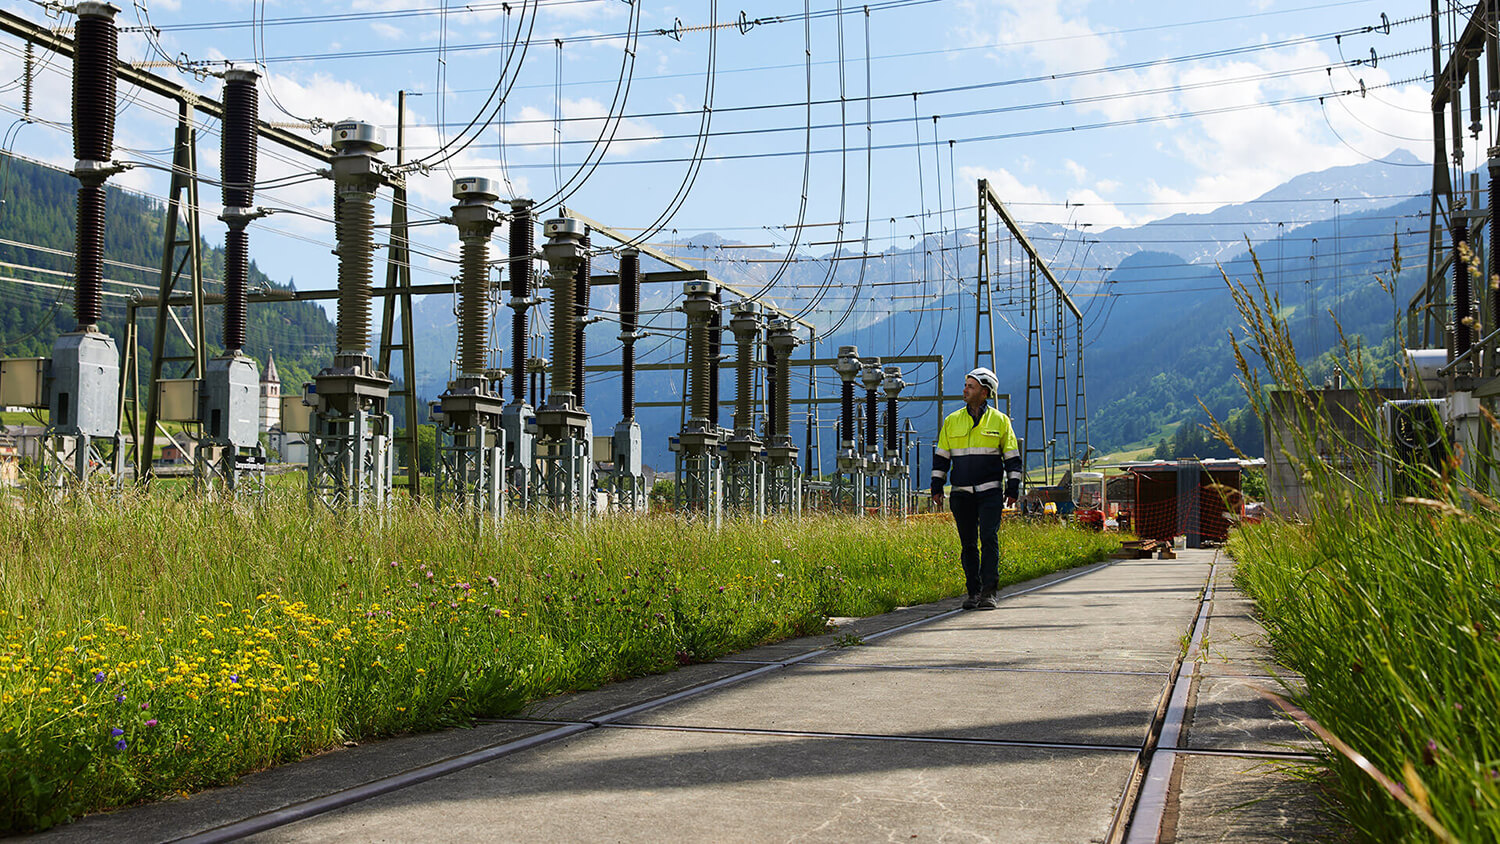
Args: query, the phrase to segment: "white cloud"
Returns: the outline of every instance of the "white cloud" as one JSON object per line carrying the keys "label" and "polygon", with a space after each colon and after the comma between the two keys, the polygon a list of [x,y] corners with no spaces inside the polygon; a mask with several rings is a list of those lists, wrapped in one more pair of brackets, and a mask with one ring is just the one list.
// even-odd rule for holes
{"label": "white cloud", "polygon": [[1087,0],[968,0],[958,7],[969,14],[955,35],[961,46],[1003,45],[990,53],[996,57],[1019,53],[1027,56],[1037,65],[1049,72],[1075,69],[1082,64],[1090,66],[1104,65],[1115,52],[1108,37],[1097,34],[1083,13]]}
{"label": "white cloud", "polygon": [[1092,189],[1071,191],[1064,195],[1059,195],[1044,187],[1023,182],[1008,170],[982,167],[960,167],[961,180],[971,183],[986,178],[998,198],[1012,208],[1012,213],[1020,219],[1091,228],[1097,231],[1114,226],[1133,225],[1138,222]]}
{"label": "white cloud", "polygon": [[[1112,179],[1093,185],[1100,194],[1133,189],[1167,204],[1207,200],[1231,201],[1251,198],[1301,173],[1364,161],[1401,146],[1423,157],[1431,153],[1424,114],[1428,95],[1419,84],[1378,91],[1367,97],[1338,97],[1336,92],[1390,82],[1387,70],[1359,66],[1348,72],[1321,44],[1308,42],[1219,60],[1176,63],[1159,62],[1125,71],[1081,74],[1050,83],[1056,90],[1041,95],[1037,86],[1025,86],[1024,101],[1055,99],[1069,105],[1032,112],[1040,128],[1099,122],[1126,122],[1181,113],[1216,112],[1150,124],[1151,129],[1104,128],[1095,133],[1144,139],[1156,136],[1157,156],[1128,151],[1102,159],[1063,160],[1062,169],[1075,183],[1086,184],[1088,171],[1110,170],[1127,160],[1131,172],[1157,174],[1150,182]],[[969,0],[970,26],[959,36],[971,44],[997,43],[1014,45],[991,53],[1012,69],[1020,64],[1062,74],[1102,67],[1135,57],[1114,58],[1114,37],[1094,34],[1083,0]],[[1113,208],[1097,222],[1121,222],[1127,217]],[[1187,209],[1186,205],[1153,209],[1152,217]],[[1016,172],[1032,172],[1020,161],[1010,162]],[[1303,101],[1264,107],[1259,104],[1296,99]],[[1328,131],[1331,123],[1343,140]],[[1025,195],[1024,185],[1010,185]]]}

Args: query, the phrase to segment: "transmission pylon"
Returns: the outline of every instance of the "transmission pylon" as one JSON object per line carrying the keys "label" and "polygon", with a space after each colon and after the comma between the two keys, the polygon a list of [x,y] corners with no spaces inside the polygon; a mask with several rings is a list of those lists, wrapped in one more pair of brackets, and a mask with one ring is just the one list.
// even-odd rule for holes
{"label": "transmission pylon", "polygon": [[1054,345],[1053,433],[1052,446],[1048,453],[1049,476],[1050,481],[1050,467],[1057,463],[1059,452],[1071,461],[1073,452],[1070,419],[1071,412],[1067,368],[1067,344],[1062,299],[1058,295],[1055,300],[1053,333]]}
{"label": "transmission pylon", "polygon": [[[1027,302],[1028,324],[1028,356],[1026,368],[1027,383],[1024,407],[1025,422],[1023,428],[1024,465],[1026,470],[1045,461],[1047,452],[1047,433],[1044,414],[1045,394],[1043,389],[1037,281],[1037,259],[1032,256],[1028,262],[1028,295]],[[1033,455],[1037,456],[1037,462],[1033,463]]]}
{"label": "transmission pylon", "polygon": [[976,318],[974,368],[985,367],[995,370],[994,337],[992,314],[992,302],[990,278],[988,212],[987,197],[992,196],[987,180],[981,179],[978,183],[978,229],[979,235],[977,269],[976,300]]}

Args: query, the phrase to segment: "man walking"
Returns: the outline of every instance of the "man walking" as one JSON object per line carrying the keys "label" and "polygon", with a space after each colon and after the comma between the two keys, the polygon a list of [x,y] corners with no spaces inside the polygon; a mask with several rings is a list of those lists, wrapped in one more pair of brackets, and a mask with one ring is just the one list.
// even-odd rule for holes
{"label": "man walking", "polygon": [[1018,498],[1023,465],[1018,443],[1009,418],[988,403],[998,390],[998,378],[992,370],[980,367],[967,374],[963,389],[965,406],[944,418],[934,452],[930,499],[937,508],[943,504],[945,479],[951,487],[950,506],[961,542],[961,557],[968,593],[963,609],[993,609],[998,607],[998,530],[1003,509]]}

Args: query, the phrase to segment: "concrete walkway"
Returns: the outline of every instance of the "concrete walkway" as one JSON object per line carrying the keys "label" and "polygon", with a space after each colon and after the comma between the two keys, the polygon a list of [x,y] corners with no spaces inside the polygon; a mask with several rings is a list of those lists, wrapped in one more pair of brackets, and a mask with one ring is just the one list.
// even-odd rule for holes
{"label": "concrete walkway", "polygon": [[[1173,671],[1200,615],[1200,599],[1216,559],[1214,551],[1188,551],[1171,561],[1126,561],[1078,570],[1014,587],[996,612],[957,612],[952,600],[848,623],[836,634],[763,647],[724,660],[539,703],[520,718],[445,733],[374,743],[244,778],[240,785],[79,822],[41,837],[64,840],[168,840],[355,841],[498,840],[510,841],[815,840],[1104,841],[1136,815],[1129,841],[1306,841],[1322,832],[1314,798],[1288,770],[1308,746],[1300,733],[1248,686],[1244,675],[1265,677],[1267,656],[1249,603],[1232,588],[1222,559],[1193,659]],[[1141,751],[1163,716],[1180,720],[1172,745],[1152,755]],[[1168,706],[1173,676],[1185,706]]]}

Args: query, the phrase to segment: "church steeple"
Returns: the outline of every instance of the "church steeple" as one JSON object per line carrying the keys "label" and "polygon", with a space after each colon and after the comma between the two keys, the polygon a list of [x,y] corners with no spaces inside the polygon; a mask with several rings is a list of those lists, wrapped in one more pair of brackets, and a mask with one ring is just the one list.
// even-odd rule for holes
{"label": "church steeple", "polygon": [[273,383],[280,384],[281,380],[277,371],[274,361],[274,353],[268,351],[267,365],[262,374],[261,383]]}
{"label": "church steeple", "polygon": [[262,431],[267,431],[280,426],[281,381],[274,362],[274,354],[268,350],[267,364],[260,378],[261,415],[260,426]]}

